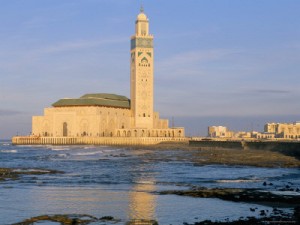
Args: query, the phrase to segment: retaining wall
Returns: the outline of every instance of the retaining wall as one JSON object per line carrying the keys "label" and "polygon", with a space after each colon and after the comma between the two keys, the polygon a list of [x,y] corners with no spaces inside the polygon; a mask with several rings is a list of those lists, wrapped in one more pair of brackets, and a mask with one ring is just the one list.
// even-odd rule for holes
{"label": "retaining wall", "polygon": [[12,144],[17,145],[129,145],[127,146],[134,145],[153,145],[158,144],[164,142],[184,142],[188,143],[188,138],[162,137],[105,137],[43,137],[19,136],[12,138]]}
{"label": "retaining wall", "polygon": [[234,141],[206,140],[202,140],[196,141],[190,140],[192,141],[189,141],[190,146],[201,147],[216,148],[220,148],[248,150],[265,150],[274,151],[282,153],[286,155],[292,156],[297,158],[300,159],[300,142],[284,141],[247,141],[243,140],[239,141]]}

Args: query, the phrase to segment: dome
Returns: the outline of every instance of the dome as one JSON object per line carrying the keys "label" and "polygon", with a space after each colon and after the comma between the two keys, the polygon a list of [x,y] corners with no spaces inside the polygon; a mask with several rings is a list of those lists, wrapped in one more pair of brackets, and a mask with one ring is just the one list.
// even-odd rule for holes
{"label": "dome", "polygon": [[147,16],[142,12],[137,16],[137,20],[147,20]]}

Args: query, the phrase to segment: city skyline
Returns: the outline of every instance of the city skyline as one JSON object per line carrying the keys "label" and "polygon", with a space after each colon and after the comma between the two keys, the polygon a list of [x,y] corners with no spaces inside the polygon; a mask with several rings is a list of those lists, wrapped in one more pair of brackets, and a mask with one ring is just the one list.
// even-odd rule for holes
{"label": "city skyline", "polygon": [[[295,0],[261,1],[242,2],[237,0],[211,1],[207,0],[199,1],[163,1],[143,1],[144,9],[151,23],[150,33],[154,35],[155,85],[155,109],[161,112],[162,117],[175,118],[175,125],[185,126],[187,135],[203,135],[209,125],[225,125],[234,129],[259,129],[266,122],[292,122],[300,119],[299,89],[300,53],[299,29],[300,19],[297,14],[300,8],[300,3]],[[77,97],[85,93],[113,93],[130,97],[129,83],[130,77],[129,59],[130,36],[134,34],[133,23],[141,5],[141,1],[93,0],[77,1],[57,0],[47,1],[27,0],[25,4],[20,1],[4,1],[0,10],[0,84],[0,139],[7,138],[17,134],[28,135],[31,130],[31,117],[42,113],[43,108],[64,97]]]}

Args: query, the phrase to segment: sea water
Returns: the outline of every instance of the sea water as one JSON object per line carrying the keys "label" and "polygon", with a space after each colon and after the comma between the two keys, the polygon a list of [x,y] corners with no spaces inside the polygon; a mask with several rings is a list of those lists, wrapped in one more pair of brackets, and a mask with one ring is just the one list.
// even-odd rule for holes
{"label": "sea water", "polygon": [[[96,217],[111,216],[119,220],[121,224],[133,219],[149,219],[156,220],[160,224],[174,224],[192,223],[204,220],[233,220],[242,217],[252,216],[259,217],[259,210],[272,211],[271,207],[256,204],[238,203],[212,198],[196,198],[171,195],[159,195],[158,191],[169,190],[186,190],[192,187],[221,187],[244,188],[256,188],[274,191],[279,187],[289,184],[300,187],[300,171],[296,168],[263,168],[243,166],[209,165],[200,165],[193,162],[191,157],[192,151],[182,150],[153,150],[124,148],[107,146],[13,146],[10,141],[0,141],[0,168],[12,168],[23,171],[36,171],[47,172],[42,175],[22,175],[18,180],[8,180],[0,182],[0,225],[16,223],[35,216],[59,214],[88,214]],[[48,170],[57,170],[64,173],[47,173]],[[258,208],[254,213],[249,208]],[[264,181],[273,185],[263,185]]]}

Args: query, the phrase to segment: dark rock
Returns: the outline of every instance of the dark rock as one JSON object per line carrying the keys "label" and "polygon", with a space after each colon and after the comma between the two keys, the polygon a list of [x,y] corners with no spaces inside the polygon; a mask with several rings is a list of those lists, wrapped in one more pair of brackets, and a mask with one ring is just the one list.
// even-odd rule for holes
{"label": "dark rock", "polygon": [[158,222],[154,220],[153,220],[137,219],[136,220],[132,220],[125,223],[127,224],[124,225],[158,225]]}
{"label": "dark rock", "polygon": [[73,219],[71,224],[73,225],[77,225],[78,224],[77,219]]}
{"label": "dark rock", "polygon": [[100,220],[104,220],[109,221],[114,220],[114,217],[110,216],[103,216],[105,217],[101,217]]}
{"label": "dark rock", "polygon": [[260,210],[260,216],[266,216],[266,214],[265,210]]}
{"label": "dark rock", "polygon": [[186,196],[202,198],[218,198],[224,200],[232,201],[237,202],[252,202],[256,203],[269,204],[273,203],[277,205],[279,204],[286,205],[288,204],[292,207],[296,205],[300,205],[300,196],[288,195],[277,195],[270,192],[265,191],[263,192],[257,189],[248,189],[226,188],[207,188],[201,187],[197,189],[196,188],[188,190],[161,191],[159,193],[164,195],[169,194],[173,194],[181,196]]}

